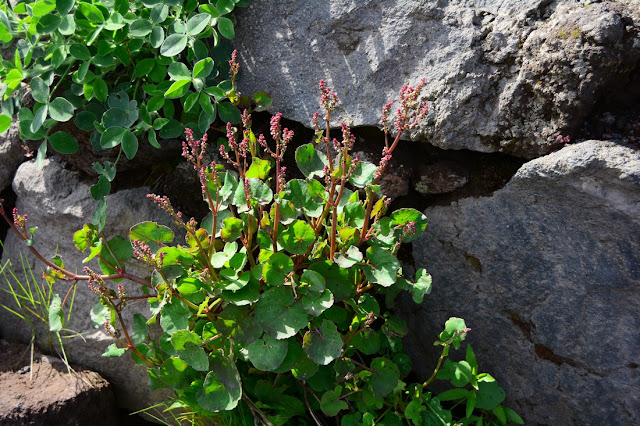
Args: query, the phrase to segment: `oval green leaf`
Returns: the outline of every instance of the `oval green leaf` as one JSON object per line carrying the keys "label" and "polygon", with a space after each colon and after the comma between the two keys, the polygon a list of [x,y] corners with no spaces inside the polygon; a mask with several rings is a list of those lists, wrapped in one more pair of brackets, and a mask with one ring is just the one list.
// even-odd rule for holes
{"label": "oval green leaf", "polygon": [[77,152],[79,146],[77,142],[71,135],[63,131],[59,131],[49,136],[48,140],[52,147],[58,152],[64,154],[72,154]]}
{"label": "oval green leaf", "polygon": [[175,56],[182,52],[185,48],[187,44],[188,38],[185,34],[172,34],[167,37],[162,44],[160,48],[160,55],[170,57]]}

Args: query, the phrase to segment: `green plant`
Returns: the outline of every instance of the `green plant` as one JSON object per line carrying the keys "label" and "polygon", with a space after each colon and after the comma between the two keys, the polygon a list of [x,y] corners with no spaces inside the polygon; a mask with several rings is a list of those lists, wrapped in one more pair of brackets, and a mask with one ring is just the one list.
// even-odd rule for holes
{"label": "green plant", "polygon": [[[130,160],[136,156],[140,141],[148,140],[153,147],[160,148],[159,139],[176,138],[184,133],[184,123],[201,135],[219,118],[223,122],[239,123],[241,113],[234,104],[239,102],[229,75],[230,40],[235,34],[232,10],[248,5],[248,0],[36,0],[21,2],[12,7],[9,1],[0,5],[0,42],[4,47],[15,46],[13,60],[0,61],[0,95],[2,99],[2,114],[0,118],[0,133],[5,132],[16,114],[22,140],[42,140],[35,157],[41,165],[50,146],[58,153],[69,154],[78,152],[77,129],[88,132],[93,151],[119,149],[116,160],[92,164],[99,177],[97,183],[91,187],[91,194],[99,203],[95,220],[104,223],[106,208],[105,195],[109,194],[121,154]],[[31,108],[21,105],[28,86],[36,104]],[[256,94],[257,109],[270,101],[267,94]]]}
{"label": "green plant", "polygon": [[[0,268],[0,275],[4,280],[0,290],[10,296],[13,302],[11,306],[0,304],[6,310],[28,324],[31,334],[31,339],[29,347],[31,354],[31,363],[33,363],[33,356],[36,343],[50,352],[56,352],[71,372],[63,339],[81,336],[71,330],[64,328],[64,324],[70,321],[76,289],[75,285],[70,287],[63,301],[53,290],[54,280],[43,277],[41,283],[37,280],[30,265],[21,252],[20,258],[22,279],[18,277],[11,261],[7,260]],[[63,307],[69,299],[69,306],[66,321],[64,317]],[[55,261],[62,265],[60,258],[56,256]],[[0,246],[4,247],[1,241]]]}
{"label": "green plant", "polygon": [[[324,115],[314,114],[315,141],[298,147],[294,155],[301,177],[287,180],[283,157],[294,133],[280,125],[281,114],[271,117],[271,142],[253,132],[250,114],[245,110],[237,127],[227,123],[227,140],[218,151],[229,169],[218,163],[204,163],[208,136],[197,139],[188,128],[182,152],[199,176],[203,197],[211,212],[201,221],[184,219],[165,196],[149,195],[186,233],[185,244],[174,243],[174,231],[151,221],[132,226],[128,241],[118,236],[106,240],[92,223],[73,235],[77,248],[100,260],[101,275],[86,267],[82,276],[68,272],[48,261],[54,275],[70,280],[87,279],[99,298],[91,317],[116,339],[103,356],[120,356],[129,350],[135,361],[148,367],[151,388],[170,388],[175,396],[169,409],[186,409],[194,422],[212,419],[223,424],[243,424],[241,418],[254,418],[262,424],[325,424],[337,415],[341,425],[371,425],[492,424],[523,423],[516,413],[501,404],[506,394],[489,374],[479,372],[473,351],[467,346],[466,359],[456,362],[448,358],[451,348],[459,349],[469,330],[462,319],[450,318],[436,343],[443,351],[431,377],[423,383],[409,383],[411,360],[402,350],[402,338],[407,332],[407,324],[388,310],[399,291],[408,291],[418,304],[431,289],[431,276],[420,268],[412,281],[402,277],[397,253],[401,244],[414,240],[426,228],[427,218],[415,209],[404,208],[385,215],[389,202],[377,184],[404,132],[416,126],[428,110],[418,99],[424,83],[401,88],[398,108],[391,126],[391,101],[383,108],[382,123],[387,139],[378,165],[351,156],[355,140],[348,125],[341,123],[341,141],[331,137],[331,117],[339,98],[321,80],[320,89]],[[149,300],[150,316],[135,314],[133,324],[123,324],[121,312],[128,302],[141,298]],[[454,387],[436,396],[428,388],[435,378],[449,380]],[[126,263],[136,259],[148,269],[148,277],[126,273]],[[106,282],[123,278],[142,284],[142,294],[118,284],[114,289]],[[26,242],[30,239],[24,224],[14,220],[14,227]],[[148,328],[158,322],[162,331],[155,339]],[[396,136],[388,139],[392,126]]]}

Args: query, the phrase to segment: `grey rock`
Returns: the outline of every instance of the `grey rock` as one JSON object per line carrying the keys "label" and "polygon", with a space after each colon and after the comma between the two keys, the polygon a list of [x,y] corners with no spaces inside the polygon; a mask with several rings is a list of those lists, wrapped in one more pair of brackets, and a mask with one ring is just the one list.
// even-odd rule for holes
{"label": "grey rock", "polygon": [[[16,206],[21,214],[28,214],[28,227],[37,226],[34,247],[49,260],[56,253],[61,255],[67,269],[81,273],[85,265],[96,271],[101,271],[94,259],[86,264],[81,263],[88,253],[82,253],[75,248],[73,241],[73,233],[91,220],[97,202],[92,199],[89,189],[91,181],[83,182],[80,175],[56,157],[45,160],[43,170],[37,170],[34,160],[24,163],[19,167],[13,182],[13,189],[17,196]],[[97,371],[113,384],[120,405],[133,409],[146,408],[167,395],[150,392],[147,386],[147,373],[143,367],[135,365],[128,354],[118,358],[101,357],[104,350],[115,341],[101,329],[94,329],[89,314],[98,297],[88,289],[86,282],[78,282],[69,329],[82,333],[86,342],[79,338],[69,340],[69,354],[72,361]],[[108,218],[104,234],[109,238],[118,235],[128,238],[129,228],[140,221],[149,220],[167,225],[171,222],[169,216],[146,198],[148,187],[123,190],[107,196]],[[21,280],[21,252],[37,278],[44,266],[32,255],[13,233],[9,232],[5,242],[3,264],[10,259]],[[0,313],[0,331],[6,337],[30,340],[30,332],[26,325],[3,309]],[[133,313],[142,312],[148,316],[149,312],[148,304],[140,303],[129,306],[122,311],[126,322],[131,323]],[[142,294],[138,284],[124,281],[123,285],[130,295]],[[58,281],[54,290],[64,297],[69,287]],[[3,292],[0,296],[0,303],[12,305],[11,299]]]}
{"label": "grey rock", "polygon": [[20,141],[18,127],[15,121],[6,132],[0,135],[0,192],[7,188],[11,183],[15,172],[19,164],[23,162],[25,158],[24,156],[25,152]]}
{"label": "grey rock", "polygon": [[433,275],[433,292],[420,307],[406,301],[398,310],[412,325],[406,347],[416,361],[416,370],[423,376],[430,374],[438,355],[430,344],[450,316],[463,317],[472,330],[467,339],[475,350],[482,370],[492,373],[507,390],[507,404],[518,411],[529,424],[560,425],[621,425],[634,423],[640,414],[640,376],[638,372],[640,285],[640,151],[608,142],[594,140],[566,147],[550,155],[525,163],[506,186],[489,197],[463,199],[446,206],[428,208],[425,213],[429,220],[426,233],[414,245],[415,267],[424,267]]}
{"label": "grey rock", "polygon": [[469,149],[484,152],[504,152],[527,158],[539,157],[555,148],[556,137],[574,132],[603,95],[615,97],[636,72],[640,58],[640,0],[588,4],[577,2],[552,2],[539,0],[511,1],[499,0],[477,1],[331,1],[327,0],[311,2],[289,0],[280,2],[256,1],[238,12],[238,29],[235,44],[243,66],[238,88],[248,95],[260,90],[271,92],[274,100],[272,110],[282,112],[285,117],[307,124],[318,107],[318,85],[319,79],[326,79],[344,102],[334,118],[358,125],[379,125],[382,105],[396,98],[402,84],[416,84],[423,76],[427,81],[423,96],[433,105],[426,121],[408,136],[447,149]]}

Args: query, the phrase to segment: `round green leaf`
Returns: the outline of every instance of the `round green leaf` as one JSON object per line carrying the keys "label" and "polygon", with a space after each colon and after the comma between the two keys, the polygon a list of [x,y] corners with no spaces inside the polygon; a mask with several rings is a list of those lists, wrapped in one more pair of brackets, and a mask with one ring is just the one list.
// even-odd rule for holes
{"label": "round green leaf", "polygon": [[241,114],[237,107],[230,102],[226,101],[224,102],[220,102],[217,104],[218,114],[221,120],[228,122],[232,124],[237,124],[241,122]]}
{"label": "round green leaf", "polygon": [[220,17],[218,20],[218,30],[225,38],[229,39],[233,39],[235,36],[234,26],[232,21],[228,18],[224,17]]}
{"label": "round green leaf", "polygon": [[77,142],[71,135],[63,131],[59,131],[49,136],[48,140],[52,147],[58,152],[64,154],[72,154],[77,152],[79,146]]}
{"label": "round green leaf", "polygon": [[76,27],[75,20],[73,19],[73,15],[68,14],[62,17],[57,29],[60,34],[65,35],[70,35],[75,33]]}
{"label": "round green leaf", "polygon": [[264,334],[262,338],[258,339],[248,346],[247,350],[249,359],[256,368],[263,371],[271,371],[276,369],[283,363],[288,351],[288,344],[287,340],[278,340],[274,339],[267,334]]}
{"label": "round green leaf", "polygon": [[337,415],[339,411],[348,409],[348,404],[344,401],[339,399],[342,391],[342,386],[337,386],[332,390],[326,391],[323,395],[321,399],[320,404],[321,409],[325,415],[332,417]]}
{"label": "round green leaf", "polygon": [[31,91],[33,99],[37,102],[45,104],[49,102],[49,87],[40,77],[36,76],[31,81]]}
{"label": "round green leaf", "polygon": [[147,243],[154,252],[162,245],[163,246],[172,242],[174,237],[173,231],[167,227],[150,221],[146,221],[135,225],[130,229],[129,236],[132,243],[135,240],[143,241]]}
{"label": "round green leaf", "polygon": [[207,375],[204,381],[202,389],[197,392],[196,397],[198,403],[202,408],[211,412],[226,411],[233,410],[242,396],[242,386],[239,373],[233,361],[226,358],[218,357],[210,360],[210,365],[211,371]]}
{"label": "round green leaf", "polygon": [[123,136],[127,130],[122,127],[110,127],[103,133],[100,139],[100,143],[101,147],[107,149],[112,148],[119,145],[122,141]]}
{"label": "round green leaf", "polygon": [[279,237],[280,242],[285,249],[291,253],[298,254],[305,254],[313,244],[315,242],[316,238],[314,229],[305,221],[301,220],[297,220],[283,230]]}
{"label": "round green leaf", "polygon": [[153,69],[157,61],[157,58],[147,58],[139,61],[136,66],[134,72],[137,77],[141,77],[149,74]]}
{"label": "round green leaf", "polygon": [[316,150],[313,143],[309,143],[301,146],[296,149],[295,156],[296,162],[301,172],[308,178],[320,177],[320,178],[324,177],[324,168],[328,163],[328,157],[323,153]]}
{"label": "round green leaf", "polygon": [[168,16],[169,10],[168,6],[164,4],[156,4],[152,9],[150,15],[151,20],[155,24],[161,23],[166,20]]}
{"label": "round green leaf", "polygon": [[10,116],[4,115],[0,115],[0,134],[5,132],[5,131],[9,129],[12,120]]}
{"label": "round green leaf", "polygon": [[279,340],[288,338],[294,335],[301,329],[307,325],[308,317],[300,303],[294,301],[293,295],[291,289],[283,286],[270,289],[263,293],[256,305],[255,316],[257,323],[272,337]]}
{"label": "round green leaf", "polygon": [[161,311],[160,322],[161,327],[167,334],[171,335],[181,330],[187,330],[189,321],[190,311],[186,304],[174,297],[171,302],[166,304]]}
{"label": "round green leaf", "polygon": [[75,0],[56,0],[55,2],[56,6],[56,10],[58,11],[60,15],[64,15],[68,13],[72,8],[74,4]]}
{"label": "round green leaf", "polygon": [[61,21],[61,17],[58,15],[49,14],[41,17],[36,25],[36,29],[38,33],[43,34],[49,33],[55,31],[58,27]]}
{"label": "round green leaf", "polygon": [[150,43],[153,48],[157,48],[161,46],[164,40],[164,32],[163,28],[159,27],[154,27],[151,32],[151,34],[149,38]]}
{"label": "round green leaf", "polygon": [[397,366],[391,360],[384,358],[375,358],[371,363],[371,369],[373,373],[369,380],[369,383],[377,397],[385,397],[395,389],[399,379],[399,371]]}
{"label": "round green leaf", "polygon": [[172,34],[167,37],[162,44],[160,48],[160,52],[162,56],[172,57],[177,55],[183,51],[187,44],[188,38],[185,34]]}
{"label": "round green leaf", "polygon": [[305,311],[309,314],[313,316],[318,316],[327,309],[333,305],[334,300],[331,291],[327,289],[322,293],[309,292],[303,296],[302,301]]}
{"label": "round green leaf", "polygon": [[478,381],[478,391],[476,401],[476,406],[477,408],[490,410],[496,407],[504,401],[506,395],[505,392],[491,376],[489,381]]}
{"label": "round green leaf", "polygon": [[214,61],[209,56],[197,62],[194,66],[192,76],[194,78],[199,78],[203,79],[209,76],[213,70],[214,66]]}
{"label": "round green leaf", "polygon": [[188,68],[184,63],[178,62],[174,62],[169,65],[168,69],[168,73],[171,79],[175,81],[183,80],[187,80],[191,79],[191,73]]}
{"label": "round green leaf", "polygon": [[372,283],[377,283],[384,287],[392,286],[397,281],[397,274],[400,264],[397,258],[393,255],[391,251],[376,246],[372,246],[367,249],[366,254],[370,264],[363,267],[363,270],[368,281]]}
{"label": "round green leaf", "polygon": [[120,13],[116,12],[115,12],[106,20],[105,25],[105,29],[108,31],[115,31],[120,29],[124,27],[126,24],[123,17]]}
{"label": "round green leaf", "polygon": [[349,268],[358,263],[362,261],[363,257],[362,253],[360,251],[357,246],[353,245],[354,246],[350,246],[346,253],[342,253],[335,257],[335,262],[342,268]]}
{"label": "round green leaf", "polygon": [[202,13],[201,14],[197,14],[191,17],[187,22],[186,28],[187,34],[192,36],[201,33],[208,25],[210,21],[211,17],[208,13]]}
{"label": "round green leaf", "polygon": [[253,98],[256,105],[254,111],[258,112],[267,110],[272,104],[272,99],[271,95],[267,92],[263,91],[259,91],[253,94]]}
{"label": "round green leaf", "polygon": [[401,232],[401,227],[411,222],[415,223],[416,232],[415,234],[404,239],[403,242],[408,242],[415,239],[426,229],[427,223],[427,219],[425,215],[415,209],[407,208],[403,208],[393,212],[390,216],[392,226],[398,230],[395,232]]}
{"label": "round green leaf", "polygon": [[169,88],[164,94],[164,97],[168,99],[173,99],[182,97],[189,89],[191,82],[189,78],[184,80],[179,80],[173,83]]}
{"label": "round green leaf", "polygon": [[38,17],[46,15],[53,11],[56,7],[55,2],[49,1],[38,1],[33,4],[32,13],[34,17]]}
{"label": "round green leaf", "polygon": [[353,174],[350,176],[349,181],[355,186],[359,188],[363,188],[372,183],[374,178],[375,171],[377,170],[377,166],[369,162],[365,161],[360,161],[354,170]]}
{"label": "round green leaf", "polygon": [[83,61],[87,61],[91,59],[91,54],[89,50],[85,45],[77,43],[76,43],[69,47],[69,53],[74,57],[79,60]]}
{"label": "round green leaf", "polygon": [[78,5],[78,9],[87,19],[93,23],[98,24],[102,24],[105,20],[104,16],[100,10],[100,9],[93,5],[85,2],[80,2]]}
{"label": "round green leaf", "polygon": [[130,131],[126,130],[123,135],[122,142],[122,147],[125,154],[128,159],[134,158],[137,152],[138,148],[138,140],[136,136]]}
{"label": "round green leaf", "polygon": [[129,29],[129,36],[136,38],[141,38],[146,36],[152,31],[153,25],[151,22],[145,19],[139,19],[131,23]]}
{"label": "round green leaf", "polygon": [[94,82],[93,91],[94,89],[94,95],[96,99],[103,102],[107,100],[108,92],[108,88],[106,82],[102,79],[96,79]]}
{"label": "round green leaf", "polygon": [[327,365],[332,361],[340,357],[342,352],[343,341],[341,336],[337,329],[336,325],[331,321],[324,319],[319,328],[315,328],[305,333],[303,341],[303,348],[311,360],[320,365]]}
{"label": "round green leaf", "polygon": [[278,252],[273,254],[264,265],[262,272],[264,280],[269,284],[273,286],[280,286],[284,284],[288,274],[292,272],[294,267],[294,263],[289,257],[282,253]]}

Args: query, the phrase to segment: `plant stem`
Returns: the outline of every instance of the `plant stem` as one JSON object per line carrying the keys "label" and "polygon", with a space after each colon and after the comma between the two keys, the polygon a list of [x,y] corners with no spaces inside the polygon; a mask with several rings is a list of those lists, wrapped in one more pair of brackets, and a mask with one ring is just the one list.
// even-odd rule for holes
{"label": "plant stem", "polygon": [[438,361],[433,373],[430,378],[421,385],[422,389],[423,389],[431,383],[435,378],[441,366],[442,362],[447,355],[448,357],[449,349],[449,345],[445,345],[443,349],[442,353]]}

